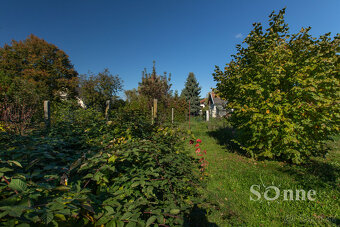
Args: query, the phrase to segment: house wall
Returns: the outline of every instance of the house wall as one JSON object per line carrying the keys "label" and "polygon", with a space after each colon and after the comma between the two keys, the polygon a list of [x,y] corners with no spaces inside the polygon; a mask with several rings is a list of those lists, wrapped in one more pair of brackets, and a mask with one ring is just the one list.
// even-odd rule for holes
{"label": "house wall", "polygon": [[226,111],[223,107],[222,105],[217,105],[211,104],[210,107],[210,113],[211,117],[215,118],[217,117],[221,117],[225,116],[227,112]]}

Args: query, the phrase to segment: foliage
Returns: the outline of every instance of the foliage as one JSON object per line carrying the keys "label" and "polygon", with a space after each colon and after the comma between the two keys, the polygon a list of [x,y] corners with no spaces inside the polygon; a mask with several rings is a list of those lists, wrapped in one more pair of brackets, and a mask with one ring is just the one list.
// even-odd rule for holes
{"label": "foliage", "polygon": [[179,122],[183,121],[186,117],[187,111],[187,105],[184,99],[179,97],[178,93],[173,96],[171,91],[170,76],[168,78],[166,74],[162,76],[156,74],[155,64],[153,67],[153,72],[149,74],[144,70],[142,78],[142,82],[139,83],[138,90],[134,89],[125,91],[126,101],[127,99],[126,108],[130,108],[144,114],[146,118],[146,120],[151,122],[151,108],[153,105],[153,99],[156,98],[157,100],[157,119],[156,121],[158,124],[163,123],[171,123],[171,109],[174,108],[174,121]]}
{"label": "foliage", "polygon": [[117,93],[122,90],[123,84],[122,86],[123,81],[117,75],[113,76],[108,69],[104,69],[104,71],[97,74],[98,75],[91,74],[88,76],[84,75],[80,82],[80,93],[81,97],[87,106],[100,110],[104,112],[106,105],[106,101],[109,100],[113,103],[115,102]]}
{"label": "foliage", "polygon": [[[188,115],[188,102],[186,102],[185,98],[179,96],[177,90],[176,90],[174,95],[170,100],[170,108],[174,108],[174,121],[177,122],[182,122],[186,120]],[[169,123],[170,121],[170,114],[168,114],[169,118]]]}
{"label": "foliage", "polygon": [[183,142],[186,138],[187,133],[173,128],[153,128],[143,120],[143,115],[134,116],[128,109],[120,115],[111,116],[111,121],[107,122],[104,118],[102,113],[92,109],[85,110],[75,106],[71,101],[65,101],[61,105],[53,106],[53,123],[48,135],[43,135],[38,132],[26,137],[2,134],[0,154],[0,194],[0,220],[5,226],[26,225],[37,226],[41,225],[68,226],[100,225],[113,226],[183,226],[187,220],[193,206],[201,201],[197,198],[197,189],[200,185],[198,165],[183,149]]}
{"label": "foliage", "polygon": [[153,103],[153,99],[157,99],[160,104],[168,105],[168,101],[170,94],[170,90],[171,86],[170,82],[171,78],[171,74],[170,73],[168,78],[166,72],[165,72],[163,76],[159,75],[157,75],[155,67],[155,60],[154,62],[153,69],[152,73],[147,74],[146,69],[143,71],[142,80],[139,84],[138,87],[138,93],[148,99],[148,106],[150,110]]}
{"label": "foliage", "polygon": [[16,100],[13,102],[9,102],[9,101],[6,96],[2,101],[0,105],[0,119],[2,122],[3,126],[0,127],[0,131],[6,131],[23,135],[32,122],[33,116],[36,110],[34,107],[28,105],[24,102],[25,103],[20,103],[20,101]]}
{"label": "foliage", "polygon": [[[10,45],[6,44],[0,48],[0,70],[11,80],[18,78],[25,79],[27,82],[35,84],[35,86],[47,91],[47,96],[50,100],[59,98],[61,92],[66,92],[71,96],[75,94],[75,89],[77,82],[77,74],[66,53],[54,45],[47,42],[31,34],[25,41],[17,41],[13,40]],[[44,93],[40,93],[41,96]]]}
{"label": "foliage", "polygon": [[24,134],[27,128],[31,126],[31,123],[35,122],[40,120],[42,115],[42,106],[43,100],[45,96],[38,93],[44,93],[44,89],[37,87],[37,85],[26,80],[21,78],[17,77],[11,80],[5,75],[0,73],[0,83],[2,84],[2,88],[0,91],[0,120],[6,125],[6,129],[10,132]]}
{"label": "foliage", "polygon": [[325,155],[326,150],[325,141],[330,139],[330,136],[339,132],[339,83],[339,46],[340,38],[338,34],[332,41],[329,33],[314,39],[309,33],[310,28],[302,29],[299,33],[290,35],[288,31],[288,26],[284,21],[285,8],[277,14],[271,13],[269,23],[269,28],[264,32],[260,23],[255,23],[254,28],[244,41],[246,47],[237,46],[238,53],[233,56],[233,60],[221,71],[217,66],[214,75],[220,96],[228,100],[228,107],[235,110],[231,117],[232,124],[238,129],[238,135],[237,141],[253,158],[277,158],[291,161],[298,164],[313,156]]}
{"label": "foliage", "polygon": [[185,84],[185,88],[182,91],[181,96],[185,98],[188,103],[190,100],[190,113],[193,115],[197,115],[200,109],[200,96],[201,88],[199,85],[198,81],[197,81],[195,76],[194,73],[190,72],[188,76]]}

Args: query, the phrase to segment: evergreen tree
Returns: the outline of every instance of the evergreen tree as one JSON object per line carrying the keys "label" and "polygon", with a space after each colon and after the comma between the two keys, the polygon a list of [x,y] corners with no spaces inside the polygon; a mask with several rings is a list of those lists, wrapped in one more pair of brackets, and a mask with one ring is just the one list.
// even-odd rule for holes
{"label": "evergreen tree", "polygon": [[192,115],[197,115],[200,109],[200,96],[201,88],[198,83],[194,74],[195,73],[190,72],[187,78],[187,80],[185,84],[185,88],[182,90],[181,97],[184,97],[188,103],[189,100],[190,102],[190,111]]}

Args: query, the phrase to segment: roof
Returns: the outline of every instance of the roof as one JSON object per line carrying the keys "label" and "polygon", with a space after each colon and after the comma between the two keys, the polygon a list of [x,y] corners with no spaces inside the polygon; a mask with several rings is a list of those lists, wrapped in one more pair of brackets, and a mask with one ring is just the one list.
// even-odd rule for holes
{"label": "roof", "polygon": [[200,104],[201,104],[205,103],[206,99],[205,97],[204,99],[200,100]]}
{"label": "roof", "polygon": [[217,95],[213,92],[212,92],[210,93],[209,94],[209,95],[211,98],[214,105],[223,105],[227,103],[228,102],[222,99]]}

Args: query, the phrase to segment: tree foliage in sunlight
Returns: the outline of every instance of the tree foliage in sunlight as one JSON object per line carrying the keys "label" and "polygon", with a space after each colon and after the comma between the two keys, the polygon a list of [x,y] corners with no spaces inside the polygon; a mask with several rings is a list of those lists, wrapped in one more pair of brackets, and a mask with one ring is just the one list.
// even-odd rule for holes
{"label": "tree foliage in sunlight", "polygon": [[117,93],[122,90],[123,82],[121,78],[117,75],[112,75],[108,69],[104,69],[104,71],[99,73],[96,75],[92,74],[88,75],[84,75],[80,81],[80,95],[83,100],[87,106],[95,108],[99,110],[104,111],[106,107],[106,100],[110,100],[113,104],[117,98]]}
{"label": "tree foliage in sunlight", "polygon": [[170,96],[170,91],[172,84],[170,84],[171,77],[170,73],[168,77],[166,73],[166,71],[163,76],[161,75],[157,75],[155,65],[155,60],[154,62],[153,69],[152,73],[147,73],[145,68],[144,72],[143,70],[142,81],[139,83],[138,88],[138,93],[148,99],[148,107],[152,108],[151,107],[153,102],[153,99],[157,99],[159,103],[161,103],[165,105],[168,105],[168,100]]}
{"label": "tree foliage in sunlight", "polygon": [[285,8],[277,14],[273,12],[269,17],[269,28],[264,31],[260,23],[255,23],[254,28],[244,40],[244,46],[237,44],[237,54],[233,56],[232,61],[226,65],[224,71],[217,66],[213,77],[217,82],[217,90],[222,97],[228,100],[228,108],[235,110],[231,118],[231,123],[238,129],[239,135],[235,141],[253,157],[277,158],[291,161],[295,163],[301,163],[310,157],[324,155],[327,150],[325,143],[333,135],[339,132],[340,117],[339,112],[340,83],[339,76],[339,49],[340,37],[338,33],[332,40],[329,33],[316,38],[309,35],[310,28],[303,28],[296,34],[289,34],[288,26],[284,21]]}
{"label": "tree foliage in sunlight", "polygon": [[66,92],[71,96],[75,94],[75,90],[77,83],[77,73],[70,61],[67,54],[56,46],[47,42],[44,40],[32,34],[28,38],[23,41],[17,41],[13,40],[10,45],[6,44],[2,47],[0,47],[0,69],[8,79],[13,80],[17,78],[24,79],[28,83],[34,83],[37,87],[44,88],[47,93],[47,96],[50,100],[59,98],[61,92]]}

